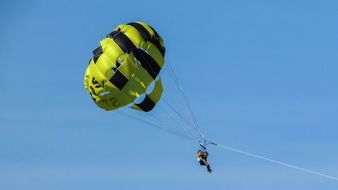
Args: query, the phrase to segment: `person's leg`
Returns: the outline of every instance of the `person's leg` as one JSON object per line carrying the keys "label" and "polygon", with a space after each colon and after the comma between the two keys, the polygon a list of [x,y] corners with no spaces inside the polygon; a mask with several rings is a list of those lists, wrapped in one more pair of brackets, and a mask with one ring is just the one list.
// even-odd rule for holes
{"label": "person's leg", "polygon": [[207,166],[206,164],[208,172],[211,173],[212,169],[211,171],[211,168],[209,164]]}

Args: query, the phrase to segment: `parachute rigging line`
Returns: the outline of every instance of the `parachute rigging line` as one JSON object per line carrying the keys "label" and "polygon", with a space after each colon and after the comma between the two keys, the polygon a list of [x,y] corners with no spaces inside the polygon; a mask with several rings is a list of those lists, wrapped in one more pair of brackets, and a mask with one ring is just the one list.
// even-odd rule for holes
{"label": "parachute rigging line", "polygon": [[[161,99],[169,106],[169,108],[175,112],[188,126],[192,126],[198,133],[199,137],[201,138],[204,143],[206,140],[199,127],[197,121],[193,112],[187,99],[179,82],[175,74],[173,69],[169,63],[165,63],[169,65],[169,73],[173,80],[176,88],[180,94],[182,98],[188,113],[189,113],[193,121],[193,124],[190,124],[190,122],[186,121],[182,115],[167,101],[165,100],[164,95],[163,95]],[[150,70],[154,71],[155,69],[150,64]],[[183,127],[186,132],[189,132],[189,130],[185,127],[183,125]],[[142,54],[141,55],[143,59],[146,59]],[[195,142],[197,140],[193,138]]]}
{"label": "parachute rigging line", "polygon": [[174,111],[177,116],[181,118],[179,119],[183,119],[181,120],[184,121],[187,125],[191,125],[190,124],[186,119],[185,121],[184,117],[175,109],[174,108],[172,105],[171,106],[167,100],[166,102],[166,97],[165,99],[164,94],[162,98],[162,99],[164,103],[166,103],[170,109]]}
{"label": "parachute rigging line", "polygon": [[[172,107],[174,106],[171,106],[168,102],[168,100],[167,102],[163,96],[162,98],[163,102],[165,102],[171,110],[173,110],[175,114],[179,116],[182,121],[189,126],[191,124],[189,122],[185,120],[183,116],[177,111]],[[192,132],[188,132],[190,131],[184,126],[183,125],[184,130],[189,133],[190,133]]]}
{"label": "parachute rigging line", "polygon": [[241,150],[228,146],[216,143],[210,142],[206,142],[209,144],[211,144],[224,149],[242,154],[259,159],[263,160],[279,165],[284,166],[298,170],[308,173],[323,177],[337,181],[338,181],[338,178],[312,170],[301,167],[291,164],[269,158],[259,155]]}
{"label": "parachute rigging line", "polygon": [[[188,127],[189,125],[189,122],[186,121],[180,113],[173,108],[174,107],[167,102],[169,101],[166,101],[164,95],[162,95],[162,99],[161,100],[166,103],[167,107],[163,106],[166,104],[160,105],[162,104],[158,104],[157,107],[159,109],[167,114],[167,117],[171,117],[170,118],[173,122],[176,119],[170,116],[171,111],[173,111],[179,118],[180,116],[180,120],[184,122],[181,126],[182,126],[185,132],[189,134],[190,137],[191,135],[191,139],[195,139],[195,141],[197,141],[194,137],[193,133],[187,129],[187,127],[185,127],[185,123]],[[167,122],[163,121],[162,123],[168,124]],[[173,125],[178,125],[176,124],[175,124]],[[156,114],[155,117],[156,119]],[[170,128],[172,127],[171,125]]]}
{"label": "parachute rigging line", "polygon": [[[163,94],[161,99],[164,101],[162,102],[164,102],[169,106],[171,110],[172,110],[185,122],[188,126],[190,125],[188,121],[186,121],[182,115],[175,109],[174,108],[170,103],[169,105],[169,102],[165,100],[164,96]],[[153,70],[151,71],[155,72],[153,66],[151,65],[149,66],[150,70]],[[177,80],[175,76],[172,77],[174,81]],[[143,54],[140,55],[143,57],[141,58],[146,59],[143,55]],[[173,83],[176,84],[176,82]]]}
{"label": "parachute rigging line", "polygon": [[139,117],[135,115],[127,113],[128,112],[123,112],[121,109],[120,112],[116,112],[118,113],[125,116],[133,119],[137,121],[143,122],[143,123],[154,127],[162,130],[175,136],[180,137],[184,139],[196,141],[192,136],[186,134],[178,133],[172,130],[166,126],[160,123],[157,123],[146,120],[142,117]]}
{"label": "parachute rigging line", "polygon": [[197,122],[196,118],[188,101],[186,97],[182,87],[181,86],[173,69],[170,63],[168,61],[167,65],[169,66],[169,72],[173,79],[174,79],[174,83],[177,89],[182,97],[183,100],[186,108],[191,117],[193,121],[193,123],[192,125],[198,133],[201,139],[205,142],[206,140],[205,136],[202,133]]}

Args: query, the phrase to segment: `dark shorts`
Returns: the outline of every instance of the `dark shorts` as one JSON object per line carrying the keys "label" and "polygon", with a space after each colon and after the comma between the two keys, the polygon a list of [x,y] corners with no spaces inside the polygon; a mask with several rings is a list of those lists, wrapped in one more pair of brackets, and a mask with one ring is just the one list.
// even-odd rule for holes
{"label": "dark shorts", "polygon": [[206,165],[203,160],[200,160],[199,162],[201,166],[202,166]]}

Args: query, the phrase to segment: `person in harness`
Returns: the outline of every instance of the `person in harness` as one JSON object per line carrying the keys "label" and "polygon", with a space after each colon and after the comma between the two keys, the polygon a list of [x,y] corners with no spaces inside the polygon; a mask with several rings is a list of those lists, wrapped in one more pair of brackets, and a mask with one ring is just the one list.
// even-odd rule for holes
{"label": "person in harness", "polygon": [[208,155],[209,155],[205,146],[206,145],[200,144],[198,145],[200,145],[199,149],[196,154],[197,161],[198,161],[201,166],[206,166],[207,168],[207,170],[210,174],[212,171],[210,165],[207,160]]}

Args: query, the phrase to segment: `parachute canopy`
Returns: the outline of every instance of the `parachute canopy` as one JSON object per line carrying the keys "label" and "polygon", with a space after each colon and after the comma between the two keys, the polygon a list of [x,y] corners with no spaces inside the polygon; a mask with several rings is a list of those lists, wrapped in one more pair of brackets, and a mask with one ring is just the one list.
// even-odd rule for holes
{"label": "parachute canopy", "polygon": [[[100,46],[93,51],[93,56],[90,60],[85,73],[84,84],[86,91],[90,94],[96,105],[105,110],[116,110],[116,113],[124,115],[160,129],[177,136],[192,140],[196,142],[204,142],[204,137],[199,128],[196,120],[172,67],[169,62],[164,65],[165,53],[164,41],[152,27],[143,22],[133,22],[119,25],[100,42]],[[137,111],[131,112],[132,109]]]}
{"label": "parachute canopy", "polygon": [[[86,70],[84,81],[86,91],[90,94],[96,105],[105,110],[114,110],[129,105],[132,109],[147,112],[153,109],[162,96],[163,86],[159,74],[164,64],[165,49],[163,40],[151,26],[143,22],[133,22],[119,25],[100,42],[100,46],[93,51],[93,57],[90,61]],[[150,86],[154,86],[151,91],[147,90]],[[142,98],[141,103],[134,100]]]}

